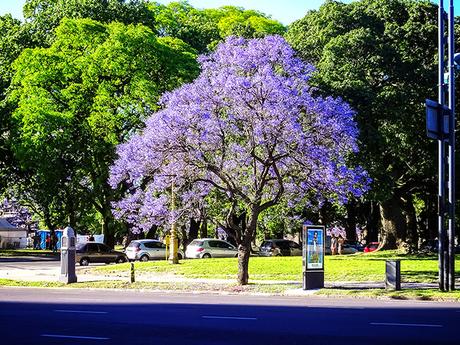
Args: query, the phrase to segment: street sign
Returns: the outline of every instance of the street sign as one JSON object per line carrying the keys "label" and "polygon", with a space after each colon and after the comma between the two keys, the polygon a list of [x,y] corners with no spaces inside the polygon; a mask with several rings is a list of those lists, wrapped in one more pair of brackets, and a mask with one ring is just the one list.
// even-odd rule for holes
{"label": "street sign", "polygon": [[449,123],[450,119],[450,109],[446,106],[444,106],[435,101],[427,99],[426,102],[426,125],[427,137],[438,140],[444,140],[448,139],[449,132],[452,127]]}

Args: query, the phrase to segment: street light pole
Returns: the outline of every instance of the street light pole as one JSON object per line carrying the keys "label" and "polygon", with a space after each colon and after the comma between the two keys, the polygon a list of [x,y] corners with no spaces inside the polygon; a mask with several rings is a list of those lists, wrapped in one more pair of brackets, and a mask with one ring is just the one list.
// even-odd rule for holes
{"label": "street light pole", "polygon": [[[438,258],[439,286],[440,290],[446,291],[445,280],[445,218],[444,220],[445,212],[445,141],[442,133],[439,138],[438,143]],[[438,17],[438,103],[443,105],[445,101],[445,88],[444,79],[445,65],[444,61],[445,51],[445,34],[444,25],[445,13],[443,0],[439,0]]]}
{"label": "street light pole", "polygon": [[449,156],[448,160],[449,166],[448,201],[449,199],[449,216],[447,238],[448,242],[447,246],[449,262],[447,263],[447,272],[448,276],[446,281],[447,285],[447,290],[453,291],[455,287],[455,206],[456,199],[455,198],[455,126],[455,68],[454,63],[455,48],[454,25],[454,9],[453,0],[450,0],[448,27],[448,60],[449,82],[449,96],[448,105],[450,110],[449,123],[449,139],[448,143],[449,147]]}
{"label": "street light pole", "polygon": [[175,214],[174,216],[175,207],[175,203],[174,182],[174,177],[171,182],[171,213],[172,219],[170,238],[170,251],[169,262],[172,264],[177,264],[179,263],[177,250],[178,246],[176,244],[177,240],[176,227]]}
{"label": "street light pole", "polygon": [[[451,291],[455,289],[455,207],[456,200],[455,193],[455,129],[456,125],[455,112],[455,71],[460,63],[460,54],[455,54],[454,19],[454,9],[453,0],[450,0],[449,13],[447,14],[444,9],[444,1],[440,0],[438,11],[438,102],[426,99],[427,136],[438,140],[438,251],[439,287],[441,291]],[[445,23],[448,22],[448,35],[446,36]],[[448,57],[446,66],[446,48],[448,48]],[[445,80],[446,71],[449,79]],[[449,95],[446,101],[446,91]]]}
{"label": "street light pole", "polygon": [[[455,55],[454,28],[454,11],[453,0],[450,0],[448,16],[444,9],[444,1],[440,0],[438,12],[438,104],[427,99],[427,136],[438,139],[438,228],[439,232],[438,237],[439,286],[441,291],[451,291],[455,289],[455,255],[454,251],[455,241],[455,143]],[[446,38],[445,21],[448,25],[448,34]],[[446,65],[446,47],[448,52],[447,66]],[[448,82],[444,77],[447,68]],[[436,121],[432,121],[435,113]],[[449,95],[446,101],[446,91]],[[434,122],[438,124],[433,126]],[[446,176],[448,179],[446,184]]]}

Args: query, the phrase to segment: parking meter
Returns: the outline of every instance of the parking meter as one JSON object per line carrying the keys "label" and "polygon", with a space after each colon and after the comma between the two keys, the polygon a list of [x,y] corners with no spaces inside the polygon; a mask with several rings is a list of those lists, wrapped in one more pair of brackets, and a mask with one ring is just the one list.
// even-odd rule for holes
{"label": "parking meter", "polygon": [[67,284],[77,282],[77,277],[75,273],[76,240],[73,229],[69,226],[64,229],[61,241],[61,269],[60,276],[59,280]]}

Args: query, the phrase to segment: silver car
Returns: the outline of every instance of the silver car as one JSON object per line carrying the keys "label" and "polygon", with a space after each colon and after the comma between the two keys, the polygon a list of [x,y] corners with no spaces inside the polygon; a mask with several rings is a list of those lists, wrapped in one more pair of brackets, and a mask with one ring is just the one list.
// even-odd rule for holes
{"label": "silver car", "polygon": [[[158,259],[166,259],[166,245],[160,241],[151,239],[146,239],[142,240],[135,240],[131,241],[125,251],[127,256],[130,261],[138,260],[142,261],[146,261]],[[178,259],[183,259],[183,252],[179,250],[178,253]]]}
{"label": "silver car", "polygon": [[238,251],[236,247],[229,243],[223,240],[208,238],[202,239],[195,239],[188,245],[185,253],[187,258],[215,258],[234,257],[238,257]]}

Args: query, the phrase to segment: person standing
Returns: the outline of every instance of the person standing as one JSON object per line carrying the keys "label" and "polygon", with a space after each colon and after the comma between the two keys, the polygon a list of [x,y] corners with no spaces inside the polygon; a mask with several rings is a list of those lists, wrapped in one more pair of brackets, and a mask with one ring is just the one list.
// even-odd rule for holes
{"label": "person standing", "polygon": [[340,235],[339,234],[338,243],[338,254],[341,255],[342,253],[343,246],[344,242],[344,238]]}
{"label": "person standing", "polygon": [[337,237],[333,234],[331,237],[331,255],[333,255],[337,254]]}
{"label": "person standing", "polygon": [[126,249],[128,245],[128,237],[129,236],[125,235],[122,240],[122,244],[124,249]]}
{"label": "person standing", "polygon": [[53,253],[56,253],[57,251],[58,242],[58,238],[56,232],[57,231],[53,231],[53,233],[51,239],[51,248],[53,251]]}
{"label": "person standing", "polygon": [[50,234],[47,234],[46,236],[45,245],[45,249],[49,250],[50,248],[51,250],[51,245],[50,247],[51,242],[51,238]]}

